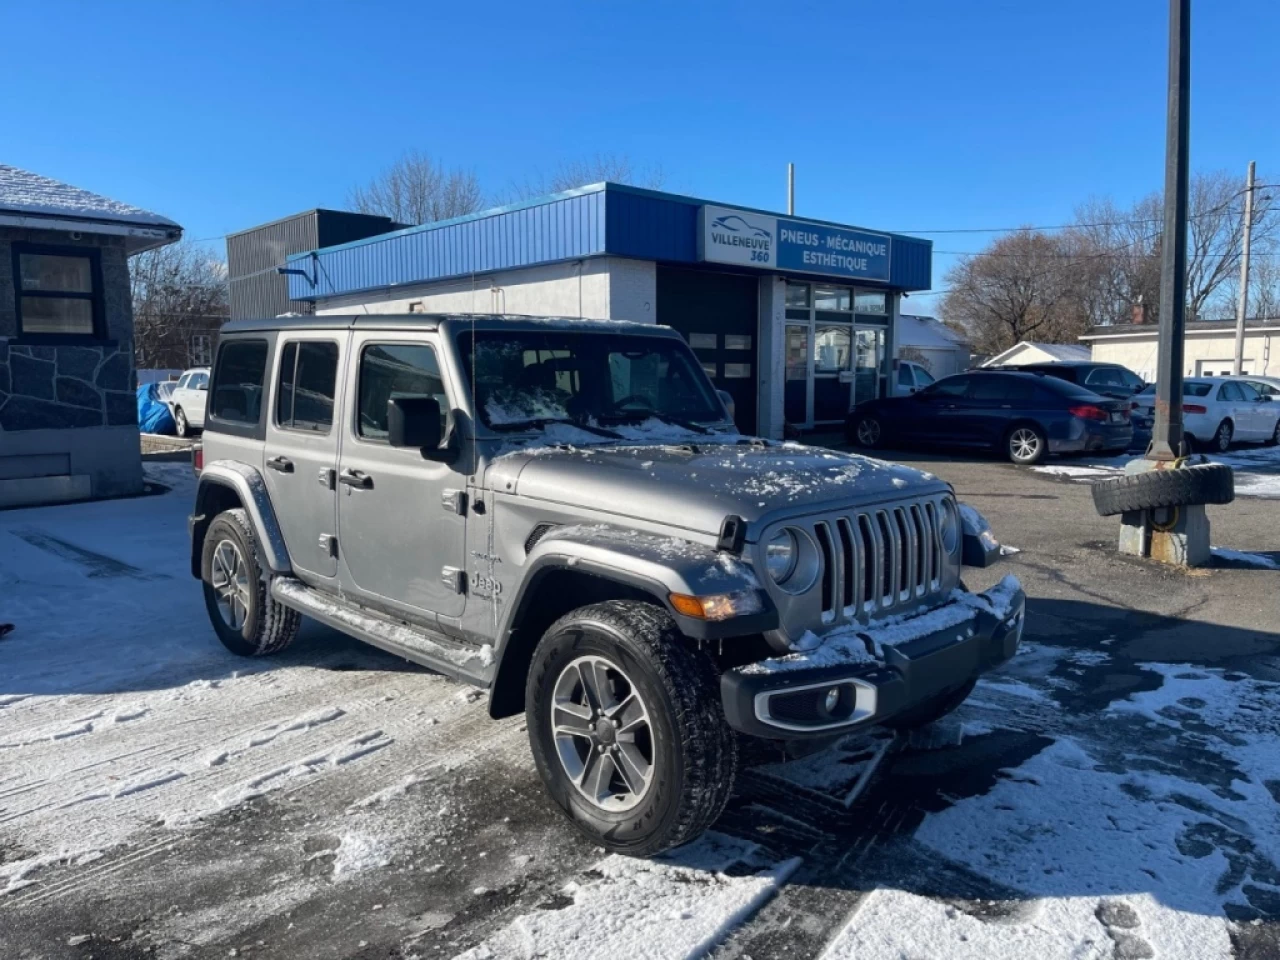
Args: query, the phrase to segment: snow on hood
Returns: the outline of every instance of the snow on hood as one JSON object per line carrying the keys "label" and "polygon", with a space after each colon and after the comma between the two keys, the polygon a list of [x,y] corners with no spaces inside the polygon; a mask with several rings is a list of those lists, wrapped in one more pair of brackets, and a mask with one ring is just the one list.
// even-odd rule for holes
{"label": "snow on hood", "polygon": [[488,469],[488,485],[495,490],[627,516],[657,520],[675,526],[712,533],[718,531],[725,516],[735,513],[751,524],[777,512],[802,513],[859,500],[879,500],[902,497],[911,487],[922,493],[946,487],[930,474],[861,456],[791,443],[759,443],[734,434],[702,435],[651,420],[636,427],[608,427],[627,439],[613,442],[567,424],[550,424],[543,437],[522,447],[509,444]]}

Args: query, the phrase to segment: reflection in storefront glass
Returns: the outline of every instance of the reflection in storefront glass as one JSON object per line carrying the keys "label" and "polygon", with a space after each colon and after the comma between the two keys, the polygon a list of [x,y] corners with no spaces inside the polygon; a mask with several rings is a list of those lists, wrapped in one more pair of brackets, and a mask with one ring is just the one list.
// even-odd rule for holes
{"label": "reflection in storefront glass", "polygon": [[849,311],[851,307],[851,289],[844,287],[815,286],[814,291],[814,307],[819,310],[826,310]]}
{"label": "reflection in storefront glass", "polygon": [[855,404],[876,398],[879,392],[879,380],[884,348],[884,333],[880,330],[858,329],[856,333],[855,395],[854,400]]}
{"label": "reflection in storefront glass", "polygon": [[807,308],[809,305],[809,292],[810,288],[809,284],[788,282],[786,285],[785,300],[786,307],[794,307]]}
{"label": "reflection in storefront glass", "polygon": [[815,342],[815,372],[828,373],[849,369],[852,340],[852,328],[847,325],[825,325],[816,327]]}
{"label": "reflection in storefront glass", "polygon": [[788,325],[786,329],[786,380],[803,380],[807,379],[808,361],[808,328],[796,325]]}
{"label": "reflection in storefront glass", "polygon": [[871,291],[859,290],[855,296],[855,312],[862,314],[873,314],[882,315],[887,312],[886,301],[886,294],[882,291]]}

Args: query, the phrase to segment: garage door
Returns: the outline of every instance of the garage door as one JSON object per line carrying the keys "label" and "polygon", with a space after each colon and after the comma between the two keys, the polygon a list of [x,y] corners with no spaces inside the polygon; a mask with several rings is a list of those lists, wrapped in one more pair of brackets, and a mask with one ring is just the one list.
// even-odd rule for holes
{"label": "garage door", "polygon": [[716,387],[729,393],[734,398],[736,423],[741,432],[756,432],[757,386],[757,363],[758,285],[756,277],[660,266],[657,270],[657,322],[674,328],[684,335]]}

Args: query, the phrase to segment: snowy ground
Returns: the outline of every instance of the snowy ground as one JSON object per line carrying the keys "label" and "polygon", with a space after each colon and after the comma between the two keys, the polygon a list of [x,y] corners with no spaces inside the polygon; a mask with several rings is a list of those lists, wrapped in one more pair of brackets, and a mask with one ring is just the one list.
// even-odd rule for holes
{"label": "snowy ground", "polygon": [[[542,797],[519,718],[494,724],[477,694],[330,632],[312,626],[287,654],[264,662],[235,659],[215,641],[186,563],[190,473],[183,464],[146,468],[174,492],[130,500],[0,513],[0,619],[17,625],[0,643],[0,957],[187,957],[746,958],[1166,958],[1280,957],[1280,680],[1274,603],[1248,634],[1256,654],[1218,663],[1209,655],[1225,638],[1185,620],[1208,653],[1174,664],[1131,654],[1156,628],[1125,608],[1069,612],[1063,601],[1045,601],[1037,618],[1035,550],[1008,556],[1007,569],[1024,575],[1033,599],[1025,650],[951,718],[905,741],[863,736],[799,761],[758,750],[749,758],[730,808],[713,833],[666,858],[643,862],[608,856],[571,833]],[[1220,589],[1273,572],[1219,570]]]}
{"label": "snowy ground", "polygon": [[[1237,496],[1280,499],[1280,447],[1256,446],[1240,446],[1226,454],[1209,454],[1210,461],[1230,464],[1235,470],[1235,487]],[[1113,457],[1090,457],[1055,460],[1030,469],[1043,474],[1060,477],[1075,481],[1089,483],[1101,478],[1122,473],[1125,464],[1139,454],[1129,453]]]}

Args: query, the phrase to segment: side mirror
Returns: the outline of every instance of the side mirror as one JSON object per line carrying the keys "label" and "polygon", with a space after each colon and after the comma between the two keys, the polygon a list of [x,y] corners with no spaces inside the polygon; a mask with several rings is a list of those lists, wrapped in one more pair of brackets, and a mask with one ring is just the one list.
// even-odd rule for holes
{"label": "side mirror", "polygon": [[208,383],[206,382],[199,385],[196,389],[201,392],[207,392],[209,388]]}
{"label": "side mirror", "polygon": [[452,459],[452,449],[440,447],[444,436],[441,406],[433,396],[394,397],[388,401],[388,437],[390,446],[400,448],[420,448],[425,459],[445,461]]}
{"label": "side mirror", "polygon": [[731,421],[736,419],[735,402],[731,394],[723,390],[717,390],[717,395],[722,403]]}

